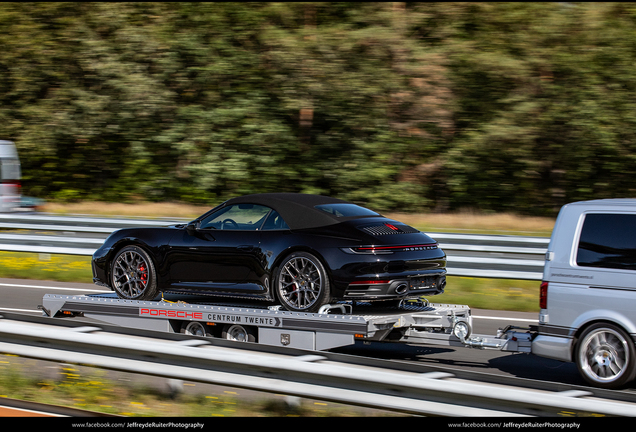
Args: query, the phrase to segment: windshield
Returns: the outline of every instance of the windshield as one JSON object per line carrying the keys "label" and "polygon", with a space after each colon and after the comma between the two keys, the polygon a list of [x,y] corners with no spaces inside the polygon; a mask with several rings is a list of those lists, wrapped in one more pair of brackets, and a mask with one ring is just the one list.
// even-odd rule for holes
{"label": "windshield", "polygon": [[331,214],[335,215],[337,217],[368,216],[380,216],[379,214],[373,211],[363,207],[354,204],[346,203],[335,203],[331,204],[316,205],[315,208],[319,209]]}

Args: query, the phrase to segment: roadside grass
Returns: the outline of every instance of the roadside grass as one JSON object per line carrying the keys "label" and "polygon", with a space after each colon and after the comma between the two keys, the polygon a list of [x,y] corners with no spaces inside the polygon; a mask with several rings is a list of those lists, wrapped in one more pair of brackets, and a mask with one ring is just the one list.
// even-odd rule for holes
{"label": "roadside grass", "polygon": [[7,278],[43,280],[50,280],[64,282],[79,282],[92,283],[91,256],[84,256],[66,255],[0,251],[0,278]]}
{"label": "roadside grass", "polygon": [[540,281],[494,279],[448,276],[444,294],[427,298],[432,303],[455,304],[469,305],[471,309],[483,309],[528,312],[539,312],[539,295]]}
{"label": "roadside grass", "polygon": [[[426,232],[455,232],[542,236],[550,236],[555,220],[554,218],[521,216],[509,213],[493,214],[479,212],[471,210],[465,210],[455,213],[423,213],[417,214],[395,213],[386,213],[385,216],[404,222]],[[46,203],[39,210],[57,214],[76,214],[95,215],[115,217],[164,218],[175,218],[194,219],[214,207],[217,203],[206,206],[173,202],[161,203],[151,203],[147,202],[129,203],[80,202],[76,203]]]}
{"label": "roadside grass", "polygon": [[327,417],[396,416],[401,414],[386,411],[362,409],[357,407],[334,403],[322,403],[305,400],[298,406],[288,406],[283,398],[274,398],[267,393],[246,398],[223,387],[210,387],[194,392],[175,393],[159,387],[160,380],[153,385],[118,379],[105,370],[91,367],[43,362],[10,355],[0,355],[0,399],[9,398],[129,417]]}
{"label": "roadside grass", "polygon": [[457,213],[443,214],[432,213],[424,214],[412,214],[394,213],[386,214],[385,216],[398,220],[414,227],[424,232],[438,232],[484,234],[509,235],[519,235],[543,237],[550,237],[555,222],[555,218],[521,216],[508,213],[494,214],[488,214],[465,210]]}
{"label": "roadside grass", "polygon": [[96,202],[84,201],[86,202],[68,203],[61,203],[47,202],[38,209],[43,212],[66,215],[91,215],[111,217],[152,218],[178,218],[193,219],[201,215],[218,204],[205,206],[174,202],[152,203],[148,202],[126,203]]}

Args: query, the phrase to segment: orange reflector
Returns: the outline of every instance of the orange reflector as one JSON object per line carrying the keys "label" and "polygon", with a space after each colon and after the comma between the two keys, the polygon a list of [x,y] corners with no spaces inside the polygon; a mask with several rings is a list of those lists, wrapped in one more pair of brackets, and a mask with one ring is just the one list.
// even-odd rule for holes
{"label": "orange reflector", "polygon": [[354,334],[354,338],[363,338],[365,337],[364,334]]}
{"label": "orange reflector", "polygon": [[213,326],[214,326],[217,324],[213,322],[207,322],[206,325]]}

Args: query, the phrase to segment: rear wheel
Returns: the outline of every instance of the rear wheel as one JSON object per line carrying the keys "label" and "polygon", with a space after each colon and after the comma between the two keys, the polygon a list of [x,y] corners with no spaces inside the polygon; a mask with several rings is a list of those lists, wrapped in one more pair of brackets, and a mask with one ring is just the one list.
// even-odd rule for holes
{"label": "rear wheel", "polygon": [[319,259],[310,253],[302,252],[296,252],[288,256],[277,269],[275,286],[277,296],[283,307],[290,311],[305,312],[315,312],[323,305],[330,301],[330,285],[327,273]]}
{"label": "rear wheel", "polygon": [[636,353],[634,343],[628,335],[620,328],[608,323],[599,323],[591,326],[583,333],[576,346],[575,359],[578,369],[586,381],[595,386],[607,388],[619,388],[633,380],[636,372],[635,363]]}
{"label": "rear wheel", "polygon": [[119,297],[124,299],[139,300],[152,300],[157,296],[158,292],[155,268],[151,259],[147,253],[141,248],[137,246],[128,246],[120,250],[113,261],[111,272],[111,285]]}

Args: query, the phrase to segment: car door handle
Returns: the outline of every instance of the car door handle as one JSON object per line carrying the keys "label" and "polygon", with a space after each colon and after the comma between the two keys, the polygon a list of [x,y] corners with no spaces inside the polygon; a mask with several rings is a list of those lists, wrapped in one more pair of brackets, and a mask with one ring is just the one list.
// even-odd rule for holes
{"label": "car door handle", "polygon": [[241,245],[237,247],[238,250],[246,252],[250,252],[250,251],[254,250],[255,247],[252,245]]}

